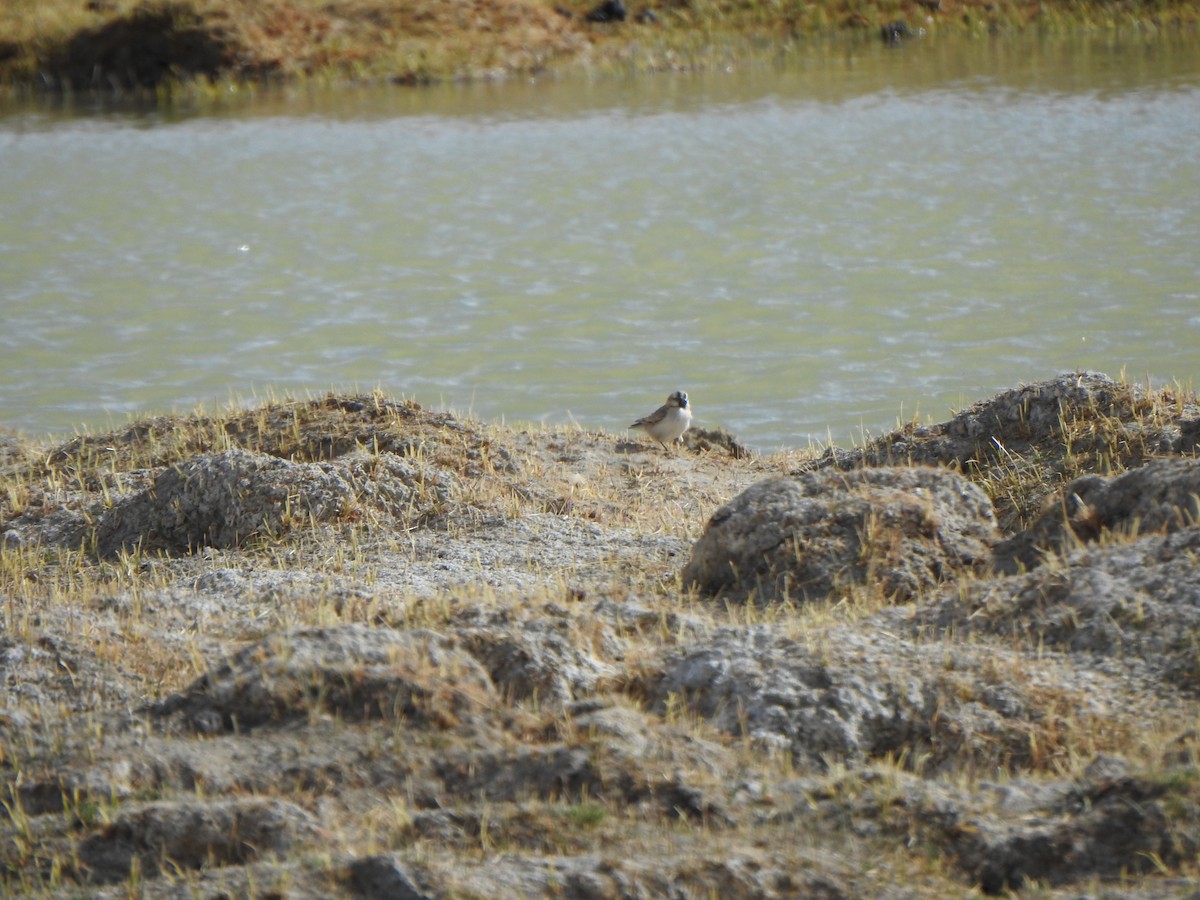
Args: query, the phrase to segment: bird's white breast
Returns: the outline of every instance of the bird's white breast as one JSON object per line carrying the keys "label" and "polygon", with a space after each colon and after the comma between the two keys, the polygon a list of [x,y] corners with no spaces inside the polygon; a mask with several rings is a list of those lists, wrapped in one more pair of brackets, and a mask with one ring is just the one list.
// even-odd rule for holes
{"label": "bird's white breast", "polygon": [[661,421],[653,425],[649,430],[655,438],[666,443],[677,439],[685,432],[689,425],[692,417],[690,410],[677,407],[670,407]]}

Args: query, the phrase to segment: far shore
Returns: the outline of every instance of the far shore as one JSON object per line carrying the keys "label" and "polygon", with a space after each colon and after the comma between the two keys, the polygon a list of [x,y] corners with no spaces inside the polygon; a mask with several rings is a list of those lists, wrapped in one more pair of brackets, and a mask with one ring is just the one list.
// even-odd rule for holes
{"label": "far shore", "polygon": [[25,0],[0,7],[0,93],[146,92],[166,99],[180,92],[222,91],[241,84],[310,83],[332,85],[368,83],[418,85],[457,80],[497,80],[573,71],[604,72],[696,70],[778,58],[818,41],[869,41],[897,47],[938,36],[961,35],[980,39],[1029,32],[1045,36],[1098,35],[1136,42],[1195,30],[1199,17],[1193,3],[1049,2],[1030,4],[1009,0],[820,0],[810,3],[661,0],[481,0],[468,6],[436,0],[400,4],[379,0],[340,4],[301,0],[263,5],[244,0]]}

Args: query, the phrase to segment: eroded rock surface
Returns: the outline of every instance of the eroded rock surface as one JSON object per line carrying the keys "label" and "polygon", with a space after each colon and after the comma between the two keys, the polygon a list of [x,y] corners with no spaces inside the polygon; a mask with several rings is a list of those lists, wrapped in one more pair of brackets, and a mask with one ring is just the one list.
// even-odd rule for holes
{"label": "eroded rock surface", "polygon": [[901,603],[944,581],[975,570],[989,561],[991,545],[998,539],[993,511],[987,496],[974,485],[950,471],[930,468],[886,468],[812,472],[757,483],[712,515],[683,572],[684,584],[695,584],[706,593],[741,600],[752,598],[763,603],[781,600],[819,600],[857,585],[876,584]]}
{"label": "eroded rock surface", "polygon": [[1030,527],[996,547],[997,566],[1008,573],[1041,565],[1047,555],[1054,555],[1084,543],[1094,542],[1106,536],[1130,536],[1169,532],[1195,527],[1200,521],[1200,459],[1186,458],[1155,460],[1117,476],[1088,475],[1071,481],[1064,487],[1060,500],[1052,503]]}
{"label": "eroded rock surface", "polygon": [[[647,693],[653,709],[664,713],[680,705],[692,709],[731,735],[746,736],[819,767],[891,756],[918,759],[935,768],[972,759],[980,765],[1027,762],[1033,749],[1029,743],[1040,727],[1030,725],[1040,690],[1055,682],[1049,671],[1032,680],[997,670],[997,651],[965,647],[925,646],[893,636],[882,622],[866,631],[842,628],[824,632],[819,643],[782,637],[769,628],[725,629],[669,656]],[[1088,692],[1104,690],[1105,678],[1061,684],[1064,701],[1075,704],[1079,717],[1105,714],[1105,705]]]}
{"label": "eroded rock surface", "polygon": [[1200,408],[1190,402],[1182,404],[1169,419],[1147,422],[1135,420],[1137,412],[1148,405],[1145,391],[1139,386],[1118,382],[1099,372],[1075,372],[1013,388],[977,402],[942,424],[910,426],[876,440],[859,451],[826,454],[825,462],[846,465],[933,464],[964,464],[996,458],[996,454],[1012,454],[1015,460],[1046,440],[1059,438],[1073,421],[1100,421],[1137,439],[1126,441],[1127,449],[1145,448],[1154,453],[1190,453],[1200,444]]}
{"label": "eroded rock surface", "polygon": [[1161,803],[1164,787],[1130,773],[1120,759],[1097,759],[1079,781],[1054,791],[1048,801],[1037,805],[1029,815],[1017,819],[1002,815],[969,815],[946,831],[958,865],[988,894],[1023,888],[1030,880],[1053,885],[1067,884],[1084,877],[1112,878],[1151,872],[1156,865],[1173,866],[1182,855],[1195,852],[1194,838],[1174,830]]}
{"label": "eroded rock surface", "polygon": [[1146,899],[1194,894],[1200,819],[1197,652],[1200,541],[1194,518],[1196,403],[1082,373],[1007,391],[939,425],[906,427],[857,453],[745,455],[735,443],[699,439],[669,454],[596,431],[491,429],[377,395],[288,402],[217,417],[160,417],[51,448],[0,445],[0,799],[0,892],[7,896],[398,897],[939,897],[1030,890],[1058,900],[1088,895]]}
{"label": "eroded rock surface", "polygon": [[254,535],[269,537],[281,534],[295,520],[327,521],[343,513],[354,492],[348,480],[329,464],[297,464],[273,457],[237,449],[214,454],[198,456],[163,471],[146,490],[119,502],[99,521],[96,538],[98,551],[102,557],[133,549],[182,553],[208,546],[219,548],[238,547]]}
{"label": "eroded rock surface", "polygon": [[1168,687],[1189,692],[1200,690],[1200,655],[1196,651],[1200,628],[1200,530],[1189,528],[1171,534],[1141,538],[1131,543],[1085,548],[1069,554],[1065,559],[1020,575],[991,579],[943,592],[938,600],[916,611],[913,621],[959,639],[970,639],[970,635],[1020,636],[1022,640],[1072,653],[1085,653],[1120,663],[1135,664]]}
{"label": "eroded rock surface", "polygon": [[259,857],[285,856],[295,845],[314,842],[320,834],[315,818],[293,803],[272,799],[247,798],[230,800],[202,800],[168,801],[129,805],[112,824],[80,843],[80,861],[90,881],[102,883],[127,880],[135,861],[145,875],[155,877],[164,867],[171,871],[247,863]]}
{"label": "eroded rock surface", "polygon": [[350,719],[414,717],[423,721],[452,720],[469,705],[489,701],[495,693],[492,683],[478,662],[445,636],[429,630],[399,631],[350,625],[282,633],[246,647],[194,683],[188,690],[157,705],[155,711],[162,716],[181,712],[198,731],[209,733],[256,726],[312,713],[332,713]]}

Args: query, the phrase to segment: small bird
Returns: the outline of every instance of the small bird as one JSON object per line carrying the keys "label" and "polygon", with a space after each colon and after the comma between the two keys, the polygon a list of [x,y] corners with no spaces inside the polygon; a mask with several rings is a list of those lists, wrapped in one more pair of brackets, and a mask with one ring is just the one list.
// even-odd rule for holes
{"label": "small bird", "polygon": [[665,404],[650,414],[635,421],[628,427],[643,431],[656,440],[665,448],[668,442],[673,442],[681,439],[683,434],[689,427],[692,417],[687,393],[683,391],[676,391],[669,395]]}

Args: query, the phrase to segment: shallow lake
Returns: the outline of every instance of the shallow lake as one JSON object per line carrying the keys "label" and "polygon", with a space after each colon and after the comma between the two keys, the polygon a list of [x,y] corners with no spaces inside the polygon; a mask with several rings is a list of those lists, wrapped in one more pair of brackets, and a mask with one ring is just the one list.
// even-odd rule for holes
{"label": "shallow lake", "polygon": [[1200,39],[1107,36],[1080,40],[923,40],[891,51],[872,41],[801,46],[775,63],[688,74],[576,76],[527,82],[432,87],[246,92],[201,107],[142,110],[91,100],[27,102],[0,107],[0,425],[36,434],[108,426],[137,414],[361,387],[498,419],[620,429],[680,387],[690,392],[699,425],[726,427],[759,450],[855,439],[913,416],[935,420],[1006,387],[1085,367],[1141,381],[1193,383],[1200,350]]}

